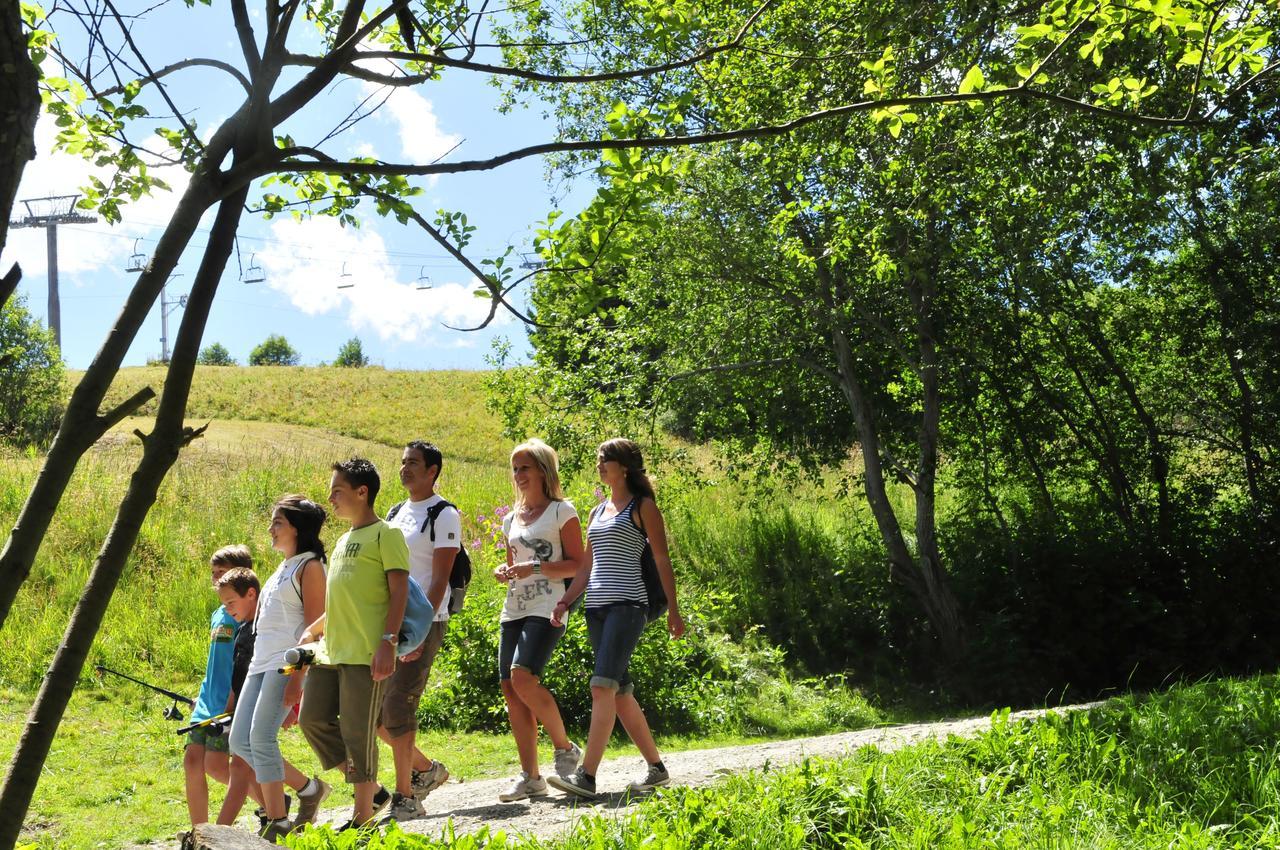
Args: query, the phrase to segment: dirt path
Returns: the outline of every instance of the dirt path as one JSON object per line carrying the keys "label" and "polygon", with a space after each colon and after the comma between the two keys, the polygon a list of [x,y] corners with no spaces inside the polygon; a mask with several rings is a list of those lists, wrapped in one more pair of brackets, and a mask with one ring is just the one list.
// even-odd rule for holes
{"label": "dirt path", "polygon": [[[428,817],[399,825],[407,832],[439,835],[451,818],[457,833],[468,833],[484,827],[546,838],[569,830],[577,819],[595,814],[624,815],[634,810],[637,801],[623,793],[629,781],[644,773],[641,759],[634,757],[604,761],[597,775],[597,787],[610,794],[598,803],[568,798],[551,788],[547,797],[507,804],[498,802],[497,795],[508,788],[512,779],[446,783],[425,801]],[[675,783],[687,786],[706,786],[729,774],[795,763],[808,756],[831,757],[843,755],[870,744],[888,752],[929,739],[973,735],[989,727],[989,716],[950,721],[916,724],[724,748],[668,753],[664,759]],[[319,822],[341,822],[349,816],[349,810],[325,810]],[[1063,707],[1057,711],[1087,710],[1101,703],[1088,703]],[[1014,712],[1013,718],[1037,717],[1046,710]]]}

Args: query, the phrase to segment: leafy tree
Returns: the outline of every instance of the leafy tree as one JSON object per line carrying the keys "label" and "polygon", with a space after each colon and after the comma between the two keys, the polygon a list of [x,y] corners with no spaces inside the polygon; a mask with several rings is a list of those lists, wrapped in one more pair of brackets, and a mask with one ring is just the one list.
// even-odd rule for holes
{"label": "leafy tree", "polygon": [[334,362],[334,366],[345,367],[366,367],[369,363],[369,358],[363,353],[362,345],[358,337],[353,337],[342,345]]}
{"label": "leafy tree", "polygon": [[25,298],[19,295],[0,308],[0,438],[21,445],[43,445],[51,438],[61,417],[64,373],[61,357],[51,331],[30,315],[25,305]]}
{"label": "leafy tree", "polygon": [[[936,5],[927,11],[862,3],[613,0],[603,4],[530,2],[499,11],[449,0],[394,0],[380,9],[363,1],[266,3],[255,17],[244,0],[228,2],[240,58],[193,57],[159,69],[145,59],[145,16],[125,20],[112,5],[73,0],[52,12],[89,33],[83,61],[69,45],[54,44],[69,76],[45,78],[43,93],[60,128],[59,144],[116,171],[86,188],[84,204],[113,221],[126,201],[161,186],[152,154],[134,141],[134,123],[168,142],[166,157],[190,171],[191,179],[148,269],[139,276],[110,335],[73,392],[46,463],[0,556],[0,623],[8,615],[79,458],[105,430],[155,394],[148,388],[110,411],[99,410],[118,367],[206,211],[216,210],[144,452],[33,711],[0,798],[0,846],[15,841],[39,769],[119,576],[161,482],[182,448],[201,433],[183,424],[191,378],[207,317],[243,211],[324,213],[353,224],[362,198],[371,200],[378,213],[421,228],[477,277],[492,306],[527,319],[508,297],[520,281],[508,252],[480,264],[465,254],[472,230],[462,211],[446,211],[429,220],[411,202],[423,190],[409,179],[493,168],[520,158],[611,149],[637,185],[663,177],[661,166],[631,152],[773,136],[861,113],[894,136],[922,116],[912,107],[1017,100],[1134,123],[1181,127],[1213,120],[1225,105],[1248,97],[1270,73],[1262,13],[1243,3],[1172,8],[1167,3],[1071,2],[1015,7]],[[337,158],[322,148],[329,139],[295,141],[283,126],[345,77],[388,86],[427,86],[447,71],[513,80],[512,97],[575,88],[587,93],[584,108],[560,116],[561,138],[484,159],[412,164]],[[164,85],[167,76],[218,69],[245,100],[222,125],[200,133]],[[594,249],[630,205],[630,189],[599,198]],[[852,65],[849,56],[866,56],[866,74],[829,87],[826,76]],[[1101,68],[1095,77],[1057,75],[1062,64],[1083,59]],[[502,60],[485,61],[480,32],[494,34]],[[1166,90],[1183,94],[1176,111],[1148,99]],[[42,34],[55,27],[37,16],[29,25]],[[293,36],[309,21],[320,35]],[[272,184],[248,203],[263,178]],[[385,74],[368,60],[396,65]],[[100,73],[102,55],[115,73]]]}
{"label": "leafy tree", "polygon": [[273,334],[269,336],[251,351],[249,358],[249,366],[297,366],[300,362],[300,355],[289,343],[285,337]]}
{"label": "leafy tree", "polygon": [[214,366],[235,366],[236,362],[227,349],[221,343],[215,342],[201,350],[198,360],[199,365]]}

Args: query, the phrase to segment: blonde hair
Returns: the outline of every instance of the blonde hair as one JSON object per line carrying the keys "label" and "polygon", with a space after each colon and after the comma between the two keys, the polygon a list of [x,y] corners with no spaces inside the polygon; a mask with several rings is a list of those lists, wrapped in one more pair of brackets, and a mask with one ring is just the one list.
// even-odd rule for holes
{"label": "blonde hair", "polygon": [[[558,471],[558,455],[554,449],[538,438],[531,438],[516,446],[512,451],[510,457],[513,462],[518,454],[527,454],[539,468],[543,477],[543,493],[551,501],[563,501],[565,497],[561,487]],[[515,486],[513,476],[514,503],[513,507],[518,510],[523,507],[524,499],[519,487]]]}
{"label": "blonde hair", "polygon": [[233,544],[221,548],[214,552],[210,559],[210,566],[218,566],[239,567],[252,569],[253,565],[252,557],[249,548],[242,544]]}

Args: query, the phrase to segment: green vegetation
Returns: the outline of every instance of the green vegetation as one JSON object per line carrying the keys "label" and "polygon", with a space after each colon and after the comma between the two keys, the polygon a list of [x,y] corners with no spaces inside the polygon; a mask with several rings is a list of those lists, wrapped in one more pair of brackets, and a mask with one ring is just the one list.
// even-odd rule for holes
{"label": "green vegetation", "polygon": [[[300,491],[323,502],[331,460],[357,453],[371,458],[383,473],[380,511],[402,497],[395,475],[402,442],[422,435],[439,443],[447,454],[440,487],[464,512],[464,536],[476,561],[476,577],[463,614],[455,618],[420,711],[429,740],[459,777],[508,774],[515,763],[494,668],[501,587],[488,576],[497,561],[495,507],[510,502],[506,442],[483,407],[482,375],[474,373],[399,373],[380,370],[210,367],[198,370],[190,424],[210,426],[184,453],[160,493],[101,631],[36,795],[27,833],[43,847],[82,848],[103,840],[110,846],[171,834],[183,821],[180,742],[158,715],[165,702],[124,681],[94,678],[91,665],[101,663],[179,692],[193,693],[204,671],[210,612],[217,602],[209,586],[207,555],[225,542],[247,542],[264,575],[277,563],[266,538],[270,504],[285,492]],[[650,628],[634,662],[656,730],[667,749],[860,727],[885,721],[886,715],[837,679],[806,679],[770,641],[725,630],[721,623],[730,601],[710,586],[704,590],[691,572],[681,583],[692,634],[679,643]],[[141,447],[132,431],[150,424],[142,417],[124,421],[84,458],[32,572],[0,637],[0,688],[6,696],[0,719],[0,759],[12,751],[27,706],[62,633]],[[575,617],[546,680],[560,698],[567,721],[581,733],[589,715],[588,649],[581,618]],[[0,455],[0,524],[15,516],[38,469],[38,459],[11,452]],[[161,376],[160,369],[126,369],[112,393],[122,396]],[[593,481],[569,481],[570,496],[581,506],[595,502]],[[302,739],[294,734],[286,745],[301,765],[311,763]],[[216,415],[234,410],[265,421],[231,421]],[[342,529],[331,523],[324,536],[331,545]],[[104,764],[102,770],[84,772],[83,764]],[[669,494],[675,518],[678,487]]]}
{"label": "green vegetation", "polygon": [[[710,788],[664,790],[627,820],[594,817],[577,826],[567,837],[543,842],[482,833],[443,842],[391,832],[364,845],[371,850],[510,847],[567,850],[667,847],[779,848],[995,850],[1107,848],[1210,850],[1280,847],[1280,769],[1276,762],[1276,741],[1280,739],[1280,684],[1274,676],[1175,687],[1163,694],[1117,699],[1092,712],[1051,714],[1034,721],[1010,721],[1007,711],[995,713],[993,729],[973,738],[923,743],[885,754],[870,746],[843,760],[809,760],[795,768],[732,777]],[[326,850],[354,846],[348,837],[320,831],[289,840],[294,850]]]}
{"label": "green vegetation", "polygon": [[283,336],[274,334],[269,336],[251,351],[248,362],[253,366],[298,366],[301,360],[300,355]]}
{"label": "green vegetation", "polygon": [[352,337],[342,345],[334,362],[333,366],[356,368],[364,367],[369,365],[369,358],[364,354],[362,345],[358,337]]}
{"label": "green vegetation", "polygon": [[64,369],[52,331],[33,318],[27,309],[25,296],[18,294],[0,307],[0,441],[22,446],[46,444],[52,438],[61,417]]}
{"label": "green vegetation", "polygon": [[220,342],[215,342],[201,349],[198,360],[199,365],[206,366],[232,366],[237,365],[236,361],[225,347]]}

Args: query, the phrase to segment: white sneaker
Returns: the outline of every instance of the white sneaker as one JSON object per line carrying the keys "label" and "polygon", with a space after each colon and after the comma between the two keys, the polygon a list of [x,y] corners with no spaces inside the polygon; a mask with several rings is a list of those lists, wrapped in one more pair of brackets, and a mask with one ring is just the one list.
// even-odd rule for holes
{"label": "white sneaker", "polygon": [[571,742],[568,749],[554,749],[554,771],[560,777],[566,779],[574,774],[582,758],[582,752],[577,744]]}
{"label": "white sneaker", "polygon": [[515,780],[509,790],[498,795],[498,799],[502,802],[513,802],[535,796],[545,796],[547,792],[547,782],[542,777],[530,778],[526,772],[522,772],[519,778]]}
{"label": "white sneaker", "polygon": [[395,792],[393,796],[389,816],[392,821],[401,822],[425,817],[426,813],[422,804],[415,796],[405,796]]}

